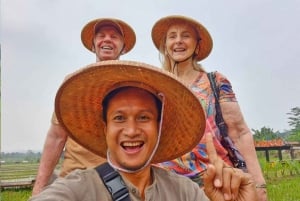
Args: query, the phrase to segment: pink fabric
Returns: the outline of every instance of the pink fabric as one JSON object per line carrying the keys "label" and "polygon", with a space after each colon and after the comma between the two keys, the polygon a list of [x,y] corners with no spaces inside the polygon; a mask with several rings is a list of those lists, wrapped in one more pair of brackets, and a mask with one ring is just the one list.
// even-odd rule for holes
{"label": "pink fabric", "polygon": [[[179,174],[191,177],[200,173],[205,170],[207,165],[209,162],[206,151],[205,139],[205,135],[212,132],[215,147],[218,154],[224,161],[230,165],[232,165],[227,155],[227,151],[223,147],[219,141],[219,131],[215,122],[215,99],[206,73],[201,72],[198,77],[191,86],[191,88],[199,99],[200,102],[206,114],[206,128],[205,133],[203,137],[197,146],[190,152],[177,159],[170,161],[158,164],[160,166],[167,169],[175,172]],[[220,90],[220,102],[237,102],[236,98],[229,80],[220,73],[216,72],[216,78],[217,86]]]}

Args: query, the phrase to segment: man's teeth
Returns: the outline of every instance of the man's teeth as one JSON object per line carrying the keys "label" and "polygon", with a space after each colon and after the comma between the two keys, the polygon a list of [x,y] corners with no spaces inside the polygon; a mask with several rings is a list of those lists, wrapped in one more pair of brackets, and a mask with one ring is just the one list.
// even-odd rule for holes
{"label": "man's teeth", "polygon": [[105,47],[102,47],[102,49],[110,50],[114,49],[112,48],[107,46],[103,46]]}
{"label": "man's teeth", "polygon": [[142,143],[140,142],[125,142],[121,144],[123,145],[121,146],[132,147],[141,146]]}
{"label": "man's teeth", "polygon": [[174,49],[174,52],[180,52],[186,50],[182,48],[177,48],[179,49]]}

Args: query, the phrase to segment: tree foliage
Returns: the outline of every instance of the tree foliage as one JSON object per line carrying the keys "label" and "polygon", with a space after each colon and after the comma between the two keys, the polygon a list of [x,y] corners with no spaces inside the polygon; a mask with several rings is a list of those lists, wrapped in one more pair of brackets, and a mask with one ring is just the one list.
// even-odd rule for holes
{"label": "tree foliage", "polygon": [[254,139],[257,140],[271,140],[279,138],[278,131],[276,132],[273,131],[273,129],[265,127],[264,127],[259,130],[252,129],[252,130],[254,133]]}
{"label": "tree foliage", "polygon": [[299,141],[300,143],[300,107],[293,107],[289,113],[287,113],[288,117],[288,123],[292,128],[290,134],[287,139],[290,141]]}
{"label": "tree foliage", "polygon": [[292,108],[290,112],[287,113],[288,117],[288,122],[289,126],[293,127],[292,128],[292,132],[296,132],[296,133],[300,131],[300,107],[296,107]]}
{"label": "tree foliage", "polygon": [[287,139],[289,141],[296,141],[300,142],[300,132],[298,131],[299,132],[294,132],[289,135]]}
{"label": "tree foliage", "polygon": [[31,150],[26,151],[28,152],[15,152],[7,153],[1,152],[1,160],[5,161],[9,163],[19,163],[23,161],[34,162],[40,161],[39,160],[41,156],[41,152],[34,152]]}
{"label": "tree foliage", "polygon": [[259,130],[252,129],[252,131],[254,134],[254,139],[259,141],[262,140],[271,140],[279,138],[283,139],[287,141],[296,141],[300,142],[300,107],[294,107],[287,113],[288,117],[288,123],[291,128],[291,130],[287,130],[283,132],[280,133],[279,131],[274,132],[272,128],[264,127],[263,127]]}

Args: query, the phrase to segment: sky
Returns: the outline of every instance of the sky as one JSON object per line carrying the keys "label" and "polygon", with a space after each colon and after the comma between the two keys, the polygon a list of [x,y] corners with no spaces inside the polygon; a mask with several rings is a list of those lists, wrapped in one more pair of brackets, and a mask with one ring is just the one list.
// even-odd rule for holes
{"label": "sky", "polygon": [[212,36],[214,44],[211,54],[201,63],[207,71],[219,71],[231,81],[245,119],[250,128],[258,130],[265,126],[276,131],[290,130],[287,113],[294,107],[300,107],[300,89],[299,85],[300,67],[300,1],[296,0],[281,1],[277,0],[256,0],[234,1],[223,0],[215,1],[150,0],[146,1],[136,0],[111,0],[107,1],[91,0],[42,0],[1,0],[1,27],[0,31],[1,47],[1,152],[24,151],[28,150],[41,151],[50,125],[50,120],[54,107],[54,100],[56,92],[66,75],[95,61],[95,55],[87,50],[81,43],[80,34],[82,27],[89,21],[97,18],[110,17],[122,19],[134,28],[137,38],[136,45],[132,51],[120,58],[124,60],[133,60],[140,61],[160,67],[159,55],[152,42],[151,35],[151,28],[157,20],[168,15],[183,15],[196,19],[206,27]]}

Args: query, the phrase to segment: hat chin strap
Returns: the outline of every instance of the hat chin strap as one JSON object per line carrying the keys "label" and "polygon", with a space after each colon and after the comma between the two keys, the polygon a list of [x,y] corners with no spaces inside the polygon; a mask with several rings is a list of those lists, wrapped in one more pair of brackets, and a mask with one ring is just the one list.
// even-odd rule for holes
{"label": "hat chin strap", "polygon": [[[178,64],[186,61],[191,58],[196,54],[194,52],[192,55],[183,60],[179,61],[174,61],[174,64],[172,68],[172,73],[174,73],[177,77],[178,75]],[[177,66],[177,71],[175,74],[175,69]]]}
{"label": "hat chin strap", "polygon": [[119,57],[124,54],[127,52],[123,52],[125,49],[125,44],[124,44],[119,54]]}
{"label": "hat chin strap", "polygon": [[108,149],[107,151],[107,161],[110,165],[112,167],[116,170],[128,173],[135,173],[140,171],[147,167],[151,163],[152,159],[154,156],[158,148],[160,142],[162,126],[164,110],[164,94],[160,93],[158,95],[160,98],[161,96],[162,102],[161,116],[159,125],[158,138],[154,148],[149,158],[146,162],[142,167],[135,170],[122,168],[117,166],[113,164],[110,158],[110,153]]}

